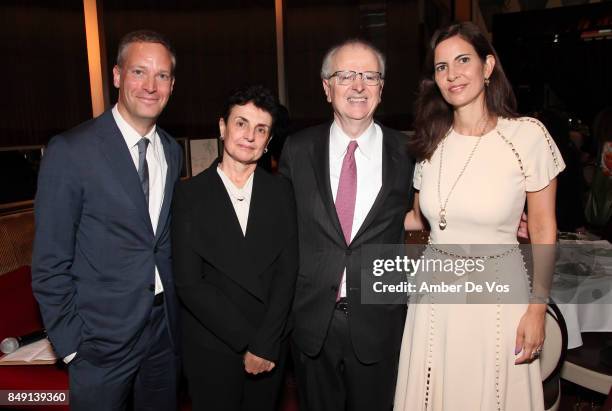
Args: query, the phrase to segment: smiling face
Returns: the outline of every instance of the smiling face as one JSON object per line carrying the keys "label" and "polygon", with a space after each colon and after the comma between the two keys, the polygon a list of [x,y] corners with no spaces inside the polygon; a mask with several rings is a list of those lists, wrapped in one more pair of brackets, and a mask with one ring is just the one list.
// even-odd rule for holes
{"label": "smiling face", "polygon": [[257,162],[262,155],[271,135],[272,121],[272,117],[270,113],[259,108],[251,102],[241,105],[236,105],[232,107],[226,123],[222,117],[219,121],[220,134],[224,141],[223,163],[234,161],[246,165],[253,164]]}
{"label": "smiling face", "polygon": [[124,58],[121,67],[115,66],[113,70],[113,85],[119,89],[118,109],[124,119],[137,131],[143,135],[147,133],[154,124],[166,105],[173,89],[174,79],[172,72],[172,60],[170,52],[162,45],[158,43],[136,42],[128,45],[124,53]]}
{"label": "smiling face", "polygon": [[483,63],[471,44],[458,36],[453,36],[439,43],[434,50],[434,65],[435,81],[445,101],[456,109],[475,104],[484,106],[485,78],[490,78],[495,62],[493,55],[488,55]]}
{"label": "smiling face", "polygon": [[[376,109],[381,100],[383,85],[383,79],[379,85],[370,86],[366,84],[361,76],[357,76],[355,80],[346,85],[337,85],[337,78],[323,79],[323,85],[325,93],[334,110],[335,118],[346,132],[349,128],[365,128],[371,123]],[[382,69],[375,54],[371,49],[360,44],[350,44],[339,49],[333,56],[332,73],[346,70],[361,73],[368,71],[380,72]]]}

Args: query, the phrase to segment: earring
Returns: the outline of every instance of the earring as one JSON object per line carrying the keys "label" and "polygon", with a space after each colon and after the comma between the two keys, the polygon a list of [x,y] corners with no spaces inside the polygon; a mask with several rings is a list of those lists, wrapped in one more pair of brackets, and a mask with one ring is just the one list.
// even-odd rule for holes
{"label": "earring", "polygon": [[264,148],[264,153],[267,153],[268,152],[268,148],[266,148],[268,147]]}
{"label": "earring", "polygon": [[485,86],[489,86],[490,82],[490,79],[489,78],[485,78],[484,81]]}

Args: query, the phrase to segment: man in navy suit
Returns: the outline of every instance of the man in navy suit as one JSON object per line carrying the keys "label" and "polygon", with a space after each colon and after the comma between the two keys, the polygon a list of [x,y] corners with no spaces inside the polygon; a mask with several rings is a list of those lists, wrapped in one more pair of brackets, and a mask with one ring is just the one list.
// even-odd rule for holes
{"label": "man in navy suit", "polygon": [[118,104],[100,116],[53,138],[46,149],[41,167],[35,204],[36,231],[32,267],[33,290],[39,303],[45,325],[54,350],[69,366],[71,408],[75,410],[96,410],[125,409],[128,403],[133,403],[135,409],[175,410],[178,366],[177,303],[172,275],[169,213],[174,185],[180,174],[181,150],[172,137],[155,125],[173,90],[176,59],[169,42],[157,32],[139,31],[126,34],[118,48],[117,63],[113,70],[113,81],[119,92]]}

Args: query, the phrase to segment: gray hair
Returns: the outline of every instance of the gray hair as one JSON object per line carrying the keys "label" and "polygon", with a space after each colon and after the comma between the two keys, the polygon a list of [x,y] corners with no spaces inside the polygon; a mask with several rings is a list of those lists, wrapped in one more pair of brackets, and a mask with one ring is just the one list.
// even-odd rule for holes
{"label": "gray hair", "polygon": [[125,52],[129,45],[133,43],[156,43],[160,44],[166,48],[170,54],[172,66],[172,73],[174,73],[176,66],[176,57],[174,49],[168,39],[160,33],[150,30],[139,30],[130,32],[123,36],[118,46],[118,49],[116,61],[117,66],[121,67],[125,60]]}
{"label": "gray hair", "polygon": [[373,52],[376,56],[382,77],[383,79],[385,76],[385,65],[386,61],[383,53],[371,43],[367,41],[359,39],[349,39],[329,49],[323,59],[320,75],[321,75],[321,79],[328,79],[333,73],[333,58],[338,51],[344,47],[349,46],[361,46]]}

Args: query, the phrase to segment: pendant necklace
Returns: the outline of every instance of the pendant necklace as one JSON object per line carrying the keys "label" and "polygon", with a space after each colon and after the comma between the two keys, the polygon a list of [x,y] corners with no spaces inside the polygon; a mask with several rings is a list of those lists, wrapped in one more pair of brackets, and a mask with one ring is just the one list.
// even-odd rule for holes
{"label": "pendant necklace", "polygon": [[236,201],[241,202],[245,200],[246,199],[246,195],[245,191],[246,184],[246,182],[242,189],[238,187],[228,178],[229,185],[228,183],[227,189],[231,197],[235,199]]}
{"label": "pendant necklace", "polygon": [[452,126],[446,134],[441,143],[439,169],[437,189],[438,193],[438,199],[440,208],[439,217],[439,226],[440,230],[444,230],[447,226],[446,214],[446,210],[449,199],[454,189],[464,173],[481,141],[482,137],[485,133],[487,126],[489,122],[488,117],[486,122],[463,167],[452,185],[444,202],[442,202],[441,190],[442,168],[444,152],[444,144],[447,137],[449,136],[453,129]]}
{"label": "pendant necklace", "polygon": [[222,180],[224,180],[226,189],[231,198],[239,202],[243,202],[246,198],[246,191],[245,189],[251,176],[247,180],[247,181],[242,188],[237,187],[233,182],[223,171],[219,164],[219,170],[223,173]]}

